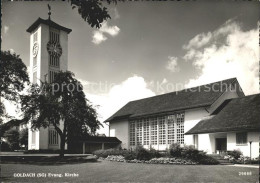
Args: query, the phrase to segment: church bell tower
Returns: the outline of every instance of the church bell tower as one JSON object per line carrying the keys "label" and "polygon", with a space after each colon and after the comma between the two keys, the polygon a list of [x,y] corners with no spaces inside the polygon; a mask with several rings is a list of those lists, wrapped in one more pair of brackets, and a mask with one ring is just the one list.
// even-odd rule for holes
{"label": "church bell tower", "polygon": [[[30,80],[32,83],[36,83],[40,85],[42,81],[52,82],[56,73],[60,71],[66,71],[68,68],[68,35],[72,30],[68,28],[62,26],[58,24],[51,20],[51,16],[50,7],[49,8],[49,18],[47,19],[38,18],[26,31],[30,34]],[[28,150],[51,149],[59,149],[59,142],[60,144],[59,136],[52,126],[46,128],[42,128],[38,130],[33,130],[29,129],[28,138]]]}

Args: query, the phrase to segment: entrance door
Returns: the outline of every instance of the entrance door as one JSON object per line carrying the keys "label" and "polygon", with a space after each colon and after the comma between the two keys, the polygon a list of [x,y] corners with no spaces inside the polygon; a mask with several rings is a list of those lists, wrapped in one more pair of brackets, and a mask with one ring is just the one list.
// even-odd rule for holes
{"label": "entrance door", "polygon": [[227,151],[227,138],[216,138],[216,149],[217,153],[220,153],[221,154]]}

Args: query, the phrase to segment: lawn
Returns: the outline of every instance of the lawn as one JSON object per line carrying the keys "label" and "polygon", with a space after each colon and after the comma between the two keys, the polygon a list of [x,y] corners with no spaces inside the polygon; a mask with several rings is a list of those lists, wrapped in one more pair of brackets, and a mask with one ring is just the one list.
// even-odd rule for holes
{"label": "lawn", "polygon": [[[46,181],[54,182],[196,182],[200,183],[205,182],[205,183],[212,182],[226,182],[230,183],[233,182],[235,183],[258,182],[258,169],[254,168],[234,167],[222,165],[171,165],[149,164],[137,164],[101,161],[93,162],[73,164],[45,165],[19,164],[1,164],[1,182],[48,182]],[[49,173],[56,174],[60,174],[64,177],[56,177],[39,178],[35,177],[29,178],[15,178],[13,173],[36,173],[35,176],[39,173],[46,173],[47,177]],[[78,177],[65,177],[65,173],[78,174]],[[239,175],[239,172],[251,172],[252,175]]]}

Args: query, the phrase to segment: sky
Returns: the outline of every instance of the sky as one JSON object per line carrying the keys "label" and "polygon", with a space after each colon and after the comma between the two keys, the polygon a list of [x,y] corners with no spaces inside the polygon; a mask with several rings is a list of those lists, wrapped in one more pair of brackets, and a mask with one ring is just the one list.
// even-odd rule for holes
{"label": "sky", "polygon": [[[112,19],[105,22],[100,30],[92,28],[81,18],[76,9],[72,9],[68,2],[55,1],[43,2],[12,2],[2,1],[2,28],[1,32],[2,42],[2,50],[10,50],[20,55],[24,63],[29,67],[29,34],[25,30],[39,17],[47,20],[47,3],[52,6],[52,20],[61,25],[73,29],[69,35],[68,56],[68,69],[75,73],[75,77],[82,82],[86,96],[97,109],[101,123],[130,101],[200,85],[234,77],[236,77],[246,95],[259,93],[259,39],[257,25],[260,13],[260,4],[256,1],[216,1],[178,1],[156,2],[149,1],[131,2],[120,2],[110,5],[103,3],[108,9]],[[108,135],[108,128],[105,124],[99,132]],[[10,104],[6,104],[11,114],[15,115],[15,111]]]}

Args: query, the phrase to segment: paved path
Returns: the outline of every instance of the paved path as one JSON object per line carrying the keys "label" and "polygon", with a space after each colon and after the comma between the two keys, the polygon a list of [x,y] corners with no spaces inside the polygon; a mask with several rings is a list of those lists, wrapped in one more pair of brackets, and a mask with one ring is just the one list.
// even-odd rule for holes
{"label": "paved path", "polygon": [[251,168],[255,168],[259,169],[259,165],[254,165],[240,164],[236,164],[232,165],[226,165],[229,166],[242,167]]}

